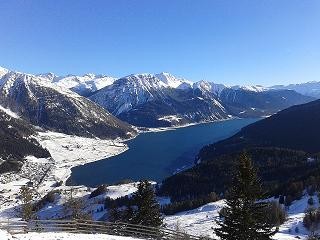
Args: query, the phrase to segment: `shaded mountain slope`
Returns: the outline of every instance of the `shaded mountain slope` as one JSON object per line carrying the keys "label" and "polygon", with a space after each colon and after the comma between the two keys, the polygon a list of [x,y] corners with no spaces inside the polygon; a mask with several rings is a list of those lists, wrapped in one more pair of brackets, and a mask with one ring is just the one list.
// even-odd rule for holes
{"label": "shaded mountain slope", "polygon": [[31,155],[40,158],[45,158],[50,157],[50,153],[46,150],[41,147],[40,145],[32,136],[36,135],[36,133],[31,125],[20,119],[11,116],[4,111],[3,112],[3,108],[0,108],[0,170],[0,174],[9,171],[17,171],[21,166],[23,161],[26,156]]}
{"label": "shaded mountain slope", "polygon": [[289,185],[295,182],[304,183],[310,181],[310,178],[320,178],[320,147],[319,143],[320,129],[320,99],[306,104],[294,106],[284,110],[270,117],[259,121],[245,127],[241,131],[229,138],[204,147],[200,152],[197,159],[199,163],[192,168],[165,179],[161,187],[161,194],[168,195],[176,199],[191,198],[199,195],[203,195],[213,191],[219,193],[224,192],[230,182],[232,170],[234,166],[236,157],[239,152],[246,150],[252,158],[264,183],[265,190],[270,193],[278,193],[285,194]]}
{"label": "shaded mountain slope", "polygon": [[0,79],[0,102],[3,106],[7,107],[20,114],[26,120],[35,125],[60,132],[82,136],[106,138],[118,138],[116,137],[127,138],[133,136],[136,132],[130,125],[121,121],[102,108],[91,101],[65,88],[59,87],[40,77],[32,75],[15,72],[9,72]]}

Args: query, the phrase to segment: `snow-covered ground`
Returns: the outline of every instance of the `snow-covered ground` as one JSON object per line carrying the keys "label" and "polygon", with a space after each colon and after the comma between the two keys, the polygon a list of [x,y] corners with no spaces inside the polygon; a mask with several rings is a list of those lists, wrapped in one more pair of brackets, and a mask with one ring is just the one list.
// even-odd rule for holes
{"label": "snow-covered ground", "polygon": [[[217,226],[216,221],[220,220],[219,219],[219,212],[224,205],[224,201],[222,200],[216,202],[210,203],[193,210],[182,212],[172,216],[167,216],[164,220],[168,227],[174,229],[178,227],[183,230],[190,234],[204,236],[215,237],[214,230]],[[308,207],[308,200],[310,196],[306,195],[301,199],[293,202],[291,206],[289,207],[287,220],[280,226],[279,231],[274,237],[274,239],[279,240],[291,240],[299,238],[300,239],[306,239],[309,232],[304,228],[303,223],[304,212]],[[319,207],[319,202],[317,196],[313,196],[314,201],[315,203],[313,207]]]}
{"label": "snow-covered ground", "polygon": [[122,153],[128,149],[127,145],[121,140],[103,140],[95,138],[89,138],[81,137],[59,133],[53,132],[39,132],[39,137],[37,138],[43,147],[48,149],[54,161],[53,176],[58,180],[64,181],[70,176],[72,167],[85,164],[91,162],[97,161],[103,159]]}
{"label": "snow-covered ground", "polygon": [[[43,147],[48,149],[52,157],[47,159],[39,159],[32,156],[27,157],[20,172],[3,174],[0,177],[0,219],[12,218],[16,217],[16,207],[20,205],[19,192],[20,188],[30,182],[32,182],[37,191],[38,198],[42,197],[48,192],[54,189],[58,183],[63,185],[60,190],[68,190],[69,187],[64,186],[65,181],[70,177],[72,167],[91,162],[103,159],[122,153],[128,149],[127,145],[121,140],[103,140],[99,139],[74,136],[53,132],[40,132],[36,137]],[[79,187],[85,189],[84,187]]]}
{"label": "snow-covered ground", "polygon": [[101,234],[83,234],[61,233],[37,233],[19,234],[11,235],[5,231],[0,230],[0,239],[3,240],[44,240],[42,239],[51,240],[134,240],[138,238],[116,236]]}
{"label": "snow-covered ground", "polygon": [[[179,213],[172,216],[167,216],[163,219],[168,228],[178,229],[187,233],[200,236],[216,237],[214,234],[214,230],[217,226],[216,221],[219,221],[219,212],[224,205],[224,201],[222,200],[216,202],[210,203],[193,210]],[[302,199],[293,202],[288,211],[288,216],[286,222],[280,226],[279,231],[274,237],[275,240],[281,240],[306,239],[308,232],[303,226],[302,222],[305,210],[309,207],[307,203],[309,196],[305,195]],[[76,188],[75,192],[75,197],[83,197],[88,205],[87,211],[90,207],[96,219],[103,216],[106,212],[96,213],[96,210],[100,208],[103,204],[98,200],[102,200],[106,197],[115,198],[131,194],[136,190],[137,183],[131,183],[115,186],[109,186],[107,193],[91,199],[90,201],[88,198],[89,194],[92,190],[81,187]],[[62,233],[39,233],[41,234],[31,233],[25,234],[15,235],[16,239],[32,239],[36,240],[45,238],[49,240],[52,239],[74,239],[72,238],[85,239],[123,239],[111,236],[103,235],[91,235]],[[55,217],[50,214],[55,214],[59,212],[59,203],[57,202],[47,206],[38,214],[43,218],[44,216]],[[319,207],[317,196],[313,196],[315,204],[313,207]],[[2,236],[6,236],[4,232],[0,233],[0,239],[7,239]],[[161,201],[168,202],[168,199],[158,199]],[[8,233],[8,239],[11,239]]]}
{"label": "snow-covered ground", "polygon": [[195,235],[207,236],[214,237],[213,231],[213,227],[216,227],[215,221],[218,219],[219,212],[224,205],[224,201],[221,200],[216,202],[210,203],[193,210],[183,212],[170,216],[165,217],[164,221],[166,225],[170,228],[174,229],[178,228],[183,230],[190,234]]}
{"label": "snow-covered ground", "polygon": [[106,197],[114,199],[124,196],[130,195],[137,190],[138,183],[127,183],[129,184],[124,184],[112,186],[107,186],[107,192],[96,197],[89,199],[90,193],[96,188],[88,188],[84,186],[78,186],[74,187],[66,186],[62,186],[55,189],[60,192],[58,196],[53,203],[48,204],[44,207],[38,212],[38,217],[41,219],[55,219],[63,217],[65,213],[63,208],[63,204],[67,201],[70,196],[70,190],[72,190],[73,197],[77,198],[81,198],[84,206],[84,211],[91,214],[93,220],[98,220],[107,214],[107,209],[104,209],[104,204]]}
{"label": "snow-covered ground", "polygon": [[179,123],[182,118],[177,116],[178,115],[169,115],[162,117],[158,118],[158,120],[162,120],[172,123]]}

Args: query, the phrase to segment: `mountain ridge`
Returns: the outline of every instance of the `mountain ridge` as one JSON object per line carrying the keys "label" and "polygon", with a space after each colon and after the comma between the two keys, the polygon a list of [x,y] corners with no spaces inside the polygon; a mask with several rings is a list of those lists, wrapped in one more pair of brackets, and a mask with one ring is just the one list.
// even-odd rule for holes
{"label": "mountain ridge", "polygon": [[[283,109],[294,105],[303,103],[314,100],[314,98],[302,95],[292,90],[268,88],[259,85],[251,86],[230,86],[202,80],[197,82],[192,82],[183,78],[177,77],[167,72],[163,72],[158,74],[144,73],[138,74],[133,74],[117,79],[104,75],[86,74],[82,76],[70,75],[59,77],[52,73],[27,76],[33,76],[47,85],[53,85],[65,91],[68,89],[85,97],[92,101],[123,121],[139,127],[167,127],[178,126],[193,123],[197,123],[229,119],[233,117],[263,117],[271,115]],[[4,69],[0,72],[7,74],[8,70]]]}
{"label": "mountain ridge", "polygon": [[36,136],[36,132],[33,126],[29,124],[8,109],[0,106],[0,167],[0,174],[10,171],[18,171],[22,165],[25,157],[31,155],[40,158],[45,158],[50,157],[50,153],[45,149],[43,149],[39,143],[33,136]]}
{"label": "mountain ridge", "polygon": [[104,109],[89,100],[66,88],[58,86],[43,78],[33,75],[10,71],[0,78],[0,101],[3,106],[10,109],[19,114],[26,120],[34,125],[64,133],[90,137],[113,138],[130,138],[136,134],[134,129],[128,124],[117,119]]}
{"label": "mountain ridge", "polygon": [[202,81],[193,83],[179,79],[173,79],[172,74],[169,83],[153,74],[134,74],[118,79],[112,84],[101,89],[88,98],[106,109],[119,118],[133,125],[144,127],[167,127],[181,125],[185,124],[228,119],[232,117],[261,117],[271,115],[287,107],[294,105],[303,103],[314,100],[314,98],[301,95],[292,90],[270,90],[261,86],[245,87],[238,86],[232,87],[228,87],[222,84],[216,84],[212,82]]}

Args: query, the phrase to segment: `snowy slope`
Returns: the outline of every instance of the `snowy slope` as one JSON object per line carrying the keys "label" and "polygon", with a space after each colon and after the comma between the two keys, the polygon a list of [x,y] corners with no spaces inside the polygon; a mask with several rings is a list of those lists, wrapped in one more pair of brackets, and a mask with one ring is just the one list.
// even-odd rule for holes
{"label": "snowy slope", "polygon": [[12,235],[7,232],[3,230],[0,230],[0,239],[3,240],[14,240],[12,239],[21,240],[44,240],[42,239],[51,240],[138,240],[138,238],[127,237],[102,234],[85,234],[63,233],[56,233],[52,232],[48,233],[34,233],[18,234]]}
{"label": "snowy slope", "polygon": [[132,75],[116,80],[113,84],[102,89],[90,97],[90,99],[103,107],[121,119],[137,126],[156,127],[167,127],[192,123],[225,119],[230,118],[219,100],[212,96],[202,96],[202,93],[193,91],[191,83],[187,81],[167,73],[155,74],[138,74]]}
{"label": "snowy slope", "polygon": [[[217,226],[216,222],[220,221],[219,212],[224,205],[224,200],[210,203],[189,211],[181,212],[171,216],[164,216],[164,222],[169,228],[185,232],[193,235],[215,237],[214,230]],[[129,195],[137,190],[137,183],[131,183],[122,185],[108,186],[108,191],[105,193],[96,197],[89,199],[90,194],[94,189],[81,186],[73,187],[73,196],[77,198],[82,198],[85,203],[85,211],[92,212],[94,219],[99,219],[105,215],[108,210],[98,211],[104,204],[105,197],[116,198],[123,196]],[[309,233],[302,225],[305,210],[310,206],[307,203],[310,196],[306,194],[299,200],[294,201],[287,211],[288,217],[284,224],[280,226],[279,231],[274,237],[275,240],[291,240],[299,238],[300,239],[305,239]],[[60,197],[56,198],[55,202],[47,205],[39,211],[38,216],[43,219],[63,216],[63,210],[62,205],[66,200],[71,187],[65,186],[55,188],[60,190]],[[8,216],[6,212],[1,209],[3,205],[0,206],[0,219]],[[17,190],[14,189],[22,183],[16,182],[17,183],[11,184],[13,193]],[[315,204],[314,206],[316,209],[319,205],[317,195],[313,196]],[[32,233],[34,234],[29,234],[30,237],[42,236],[43,238],[44,235]],[[64,239],[62,235],[57,234],[53,234],[47,237],[56,236],[61,238],[59,239]],[[75,235],[65,233],[69,238],[67,239],[71,239]],[[44,184],[39,190],[46,189]],[[160,205],[164,199],[158,199]],[[18,204],[12,202],[11,207]],[[4,187],[0,183],[0,189]],[[4,232],[0,232],[4,236],[6,236]],[[21,237],[27,237],[27,235],[21,235]],[[89,239],[92,235],[87,235]],[[167,198],[165,202],[169,202]],[[297,227],[300,231],[296,231]],[[47,187],[52,186],[47,184]],[[93,235],[98,237],[99,235]]]}
{"label": "snowy slope", "polygon": [[14,112],[7,108],[4,108],[4,107],[0,105],[0,113],[1,111],[3,112],[9,116],[13,118],[19,119],[20,118],[17,113]]}
{"label": "snowy slope", "polygon": [[70,90],[52,83],[49,79],[19,72],[9,72],[0,78],[0,102],[2,106],[12,110],[28,121],[35,125],[62,132],[69,134],[74,134],[84,136],[96,136],[104,138],[118,138],[116,137],[126,138],[130,137],[136,133],[129,125],[120,121],[104,109],[85,98]]}
{"label": "snowy slope", "polygon": [[[193,210],[188,211],[179,213],[172,216],[165,217],[165,222],[170,228],[175,229],[178,225],[182,229],[186,231],[187,233],[201,236],[205,236],[216,237],[214,233],[214,228],[218,227],[215,221],[219,221],[219,212],[224,205],[224,201],[222,200],[216,202],[210,203]],[[300,200],[294,201],[287,212],[288,216],[284,224],[280,225],[279,231],[274,237],[274,239],[279,240],[290,240],[297,239],[297,235],[301,239],[305,239],[309,233],[303,226],[303,219],[305,210],[309,207],[307,201],[310,196],[306,195]],[[313,196],[315,203],[317,203],[314,207],[318,207],[318,198],[315,196]],[[297,234],[295,230],[298,226],[299,231]]]}
{"label": "snowy slope", "polygon": [[182,78],[178,78],[169,73],[165,72],[161,72],[163,73],[155,74],[155,77],[159,79],[159,80],[166,85],[163,86],[167,87],[174,88],[181,88],[179,87],[183,84],[191,84],[191,82],[186,80]]}
{"label": "snowy slope", "polygon": [[212,82],[201,80],[201,81],[194,83],[192,87],[194,88],[192,89],[198,89],[204,94],[208,96],[212,95],[213,94],[217,96],[219,96],[224,89],[227,88],[225,85],[221,84],[217,84]]}
{"label": "snowy slope", "polygon": [[138,74],[136,75],[131,75],[124,78],[118,80],[114,82],[114,84],[103,89],[90,97],[90,99],[107,109],[112,113],[116,115],[129,111],[137,105],[143,104],[156,98],[166,98],[161,88],[167,85],[153,75],[149,74]]}

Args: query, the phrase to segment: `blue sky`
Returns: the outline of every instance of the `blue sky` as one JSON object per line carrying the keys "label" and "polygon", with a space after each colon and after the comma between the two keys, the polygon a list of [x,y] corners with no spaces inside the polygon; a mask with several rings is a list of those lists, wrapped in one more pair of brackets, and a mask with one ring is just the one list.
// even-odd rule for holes
{"label": "blue sky", "polygon": [[320,0],[232,0],[97,0],[93,1],[75,0],[8,0],[0,3],[0,65],[7,68],[33,73],[52,72],[61,75],[70,73],[75,74],[83,74],[88,72],[101,73],[119,77],[133,73],[148,72],[154,73],[166,71],[194,81],[204,79],[227,84],[260,84],[267,85],[293,83],[316,80],[320,82]]}

